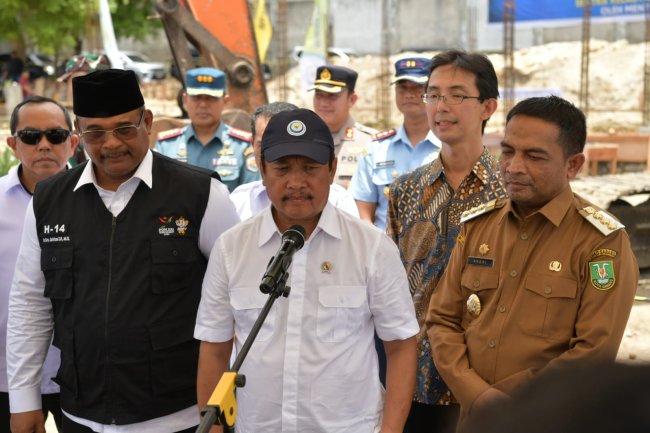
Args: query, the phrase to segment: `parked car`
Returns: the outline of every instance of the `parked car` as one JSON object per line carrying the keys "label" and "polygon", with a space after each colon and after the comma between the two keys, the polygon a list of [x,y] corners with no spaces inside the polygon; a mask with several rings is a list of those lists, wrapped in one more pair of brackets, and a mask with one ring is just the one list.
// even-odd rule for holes
{"label": "parked car", "polygon": [[123,68],[127,70],[131,70],[135,72],[139,80],[143,82],[149,82],[153,80],[161,80],[166,78],[165,64],[158,62],[154,62],[145,55],[141,53],[132,51],[121,51],[120,53],[123,64]]}

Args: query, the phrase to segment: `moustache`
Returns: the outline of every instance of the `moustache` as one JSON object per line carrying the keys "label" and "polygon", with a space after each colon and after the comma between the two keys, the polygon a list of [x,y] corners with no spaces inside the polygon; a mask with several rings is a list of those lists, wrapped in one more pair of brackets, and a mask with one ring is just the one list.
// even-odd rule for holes
{"label": "moustache", "polygon": [[291,200],[299,199],[304,200],[311,200],[313,197],[313,195],[308,193],[301,193],[297,194],[291,194],[282,196],[281,199],[284,202]]}

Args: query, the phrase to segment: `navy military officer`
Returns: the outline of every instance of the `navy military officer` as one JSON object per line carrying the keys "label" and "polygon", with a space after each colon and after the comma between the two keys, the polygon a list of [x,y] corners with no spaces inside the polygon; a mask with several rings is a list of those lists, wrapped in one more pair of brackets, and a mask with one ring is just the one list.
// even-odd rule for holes
{"label": "navy military officer", "polygon": [[367,152],[359,162],[350,186],[350,190],[356,201],[361,218],[374,224],[382,230],[386,230],[389,185],[399,176],[432,161],[438,156],[441,145],[440,141],[429,128],[425,105],[421,98],[427,83],[431,59],[416,57],[398,60],[395,64],[395,77],[392,82],[395,86],[395,98],[397,107],[404,117],[403,125],[397,129],[392,128],[376,134],[367,148]]}
{"label": "navy military officer", "polygon": [[239,185],[256,180],[260,178],[250,146],[251,134],[226,124],[222,120],[222,113],[228,100],[226,89],[226,78],[224,72],[214,68],[204,67],[189,70],[186,75],[186,89],[183,95],[183,102],[192,123],[185,127],[161,132],[155,145],[155,150],[174,159],[207,169],[217,171],[222,181],[231,192]]}

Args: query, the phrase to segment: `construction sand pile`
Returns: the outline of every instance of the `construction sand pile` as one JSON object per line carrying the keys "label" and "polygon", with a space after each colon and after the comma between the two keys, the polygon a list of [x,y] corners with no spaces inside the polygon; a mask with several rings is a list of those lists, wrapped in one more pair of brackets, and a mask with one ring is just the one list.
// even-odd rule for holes
{"label": "construction sand pile", "polygon": [[[589,130],[594,131],[637,131],[641,123],[641,110],[645,44],[629,44],[624,40],[611,43],[592,39],[590,45],[589,100]],[[579,106],[582,47],[580,42],[563,42],[537,46],[516,51],[514,56],[515,86],[524,95],[553,92],[560,92],[563,97]],[[332,63],[348,66],[360,72],[357,84],[358,101],[353,112],[356,119],[369,125],[378,126],[381,111],[379,105],[382,87],[389,85],[390,77],[381,77],[381,57],[368,55],[359,57],[352,57],[347,63],[335,58]],[[301,81],[299,66],[290,69],[286,76],[286,100],[300,106],[311,107],[311,93],[305,91]],[[275,78],[266,84],[270,100],[278,100],[280,96],[280,80]],[[391,87],[389,91],[391,115],[389,125],[399,125],[401,117],[394,104],[394,94]],[[490,54],[489,57],[501,79],[504,63],[502,54]],[[396,60],[412,55],[431,57],[435,52],[420,53],[403,53],[390,57],[391,75],[394,71],[392,66]],[[488,125],[493,130],[502,128],[503,113],[499,111]]]}

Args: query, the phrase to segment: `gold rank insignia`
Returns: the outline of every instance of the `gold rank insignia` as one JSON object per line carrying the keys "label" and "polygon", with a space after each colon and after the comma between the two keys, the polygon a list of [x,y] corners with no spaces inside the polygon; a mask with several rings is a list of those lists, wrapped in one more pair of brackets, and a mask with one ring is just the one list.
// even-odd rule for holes
{"label": "gold rank insignia", "polygon": [[562,268],[562,266],[561,262],[557,261],[551,261],[549,264],[549,270],[555,272],[560,272]]}
{"label": "gold rank insignia", "polygon": [[345,131],[345,139],[350,140],[354,139],[354,129],[350,127],[348,127]]}
{"label": "gold rank insignia", "polygon": [[489,246],[488,245],[484,243],[485,244],[480,245],[479,250],[480,254],[482,255],[486,255],[490,250]]}
{"label": "gold rank insignia", "polygon": [[613,261],[600,261],[596,262],[589,262],[590,275],[592,286],[598,290],[606,291],[613,287],[615,283],[615,277]]}
{"label": "gold rank insignia", "polygon": [[389,195],[389,191],[391,189],[387,186],[386,186],[383,191],[386,198],[387,197],[388,199]]}
{"label": "gold rank insignia", "polygon": [[329,273],[331,272],[333,268],[333,264],[332,263],[328,261],[324,261],[321,265],[321,273]]}
{"label": "gold rank insignia", "polygon": [[482,203],[479,205],[466,211],[461,214],[460,223],[463,223],[476,217],[491,211],[497,208],[501,207],[505,204],[505,200],[499,199],[495,199],[497,200],[492,200],[486,203]]}
{"label": "gold rank insignia", "polygon": [[592,206],[587,206],[579,211],[582,216],[602,233],[606,236],[617,230],[626,227],[605,211],[597,209]]}
{"label": "gold rank insignia", "polygon": [[481,311],[481,303],[480,299],[476,293],[472,293],[468,298],[466,303],[468,312],[474,316],[477,317],[480,315]]}
{"label": "gold rank insignia", "polygon": [[220,155],[229,156],[227,155],[232,155],[235,153],[232,150],[228,149],[222,149],[216,152]]}

